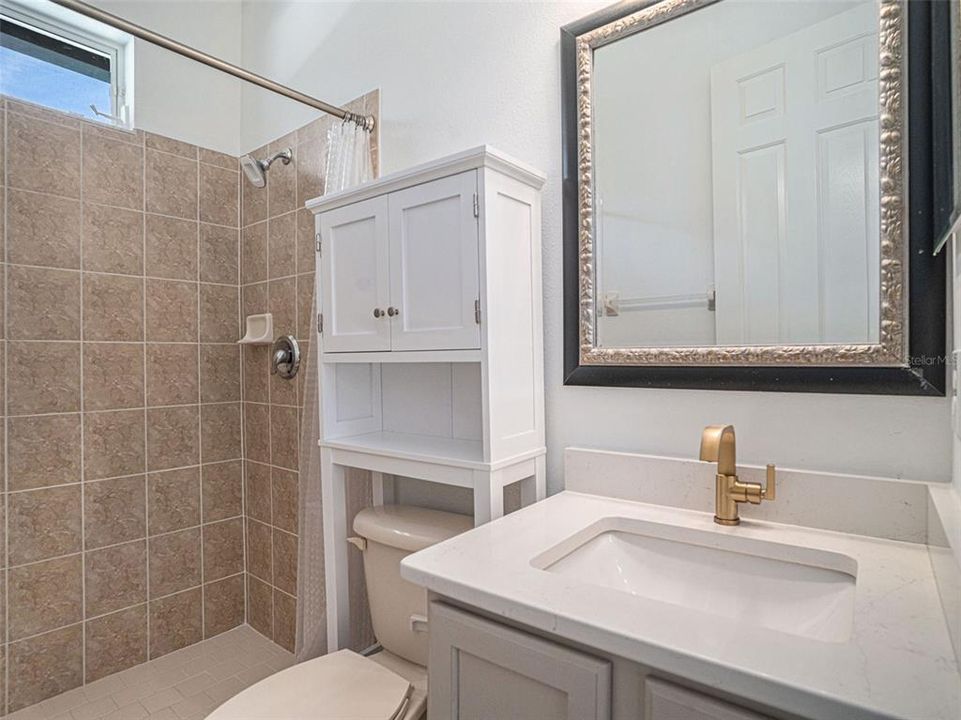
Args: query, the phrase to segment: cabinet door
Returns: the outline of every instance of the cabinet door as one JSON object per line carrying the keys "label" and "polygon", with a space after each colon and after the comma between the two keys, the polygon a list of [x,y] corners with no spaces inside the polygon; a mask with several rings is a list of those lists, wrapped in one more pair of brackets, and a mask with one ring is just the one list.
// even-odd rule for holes
{"label": "cabinet door", "polygon": [[478,220],[473,212],[477,185],[475,170],[403,190],[389,195],[391,301],[392,351],[480,348],[480,330],[475,318],[475,304],[478,300]]}
{"label": "cabinet door", "polygon": [[428,717],[432,720],[499,720],[510,718],[529,720],[600,720],[610,718],[611,671],[609,662],[480,618],[434,601],[430,607],[429,634],[429,694]]}
{"label": "cabinet door", "polygon": [[387,197],[380,197],[323,213],[318,219],[322,245],[320,261],[324,322],[323,343],[325,352],[385,351],[390,349],[390,325],[386,312],[389,302]]}
{"label": "cabinet door", "polygon": [[645,720],[774,720],[768,716],[763,716],[727,702],[654,678],[648,678],[645,682],[645,699],[646,705]]}

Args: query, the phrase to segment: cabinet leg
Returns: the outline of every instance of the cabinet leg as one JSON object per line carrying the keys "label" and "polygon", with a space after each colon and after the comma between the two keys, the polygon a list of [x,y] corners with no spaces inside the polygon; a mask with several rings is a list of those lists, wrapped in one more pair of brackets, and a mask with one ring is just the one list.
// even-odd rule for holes
{"label": "cabinet leg", "polygon": [[497,472],[491,473],[475,472],[473,485],[474,509],[474,525],[478,526],[485,523],[503,516],[503,489],[501,473]]}
{"label": "cabinet leg", "polygon": [[535,458],[535,474],[534,478],[535,496],[537,502],[546,498],[546,456],[542,455]]}
{"label": "cabinet leg", "polygon": [[346,647],[350,636],[347,531],[346,522],[346,473],[345,468],[332,462],[326,449],[322,449],[321,463],[326,574],[325,579],[327,610],[328,653]]}

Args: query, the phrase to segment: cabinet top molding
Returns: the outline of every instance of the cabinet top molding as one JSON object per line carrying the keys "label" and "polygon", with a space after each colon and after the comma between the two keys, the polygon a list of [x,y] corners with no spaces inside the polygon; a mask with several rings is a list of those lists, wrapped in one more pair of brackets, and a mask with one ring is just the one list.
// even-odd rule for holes
{"label": "cabinet top molding", "polygon": [[546,174],[490,146],[483,145],[396,172],[365,184],[308,200],[304,206],[316,214],[423,183],[473,169],[490,168],[539,190],[546,182]]}

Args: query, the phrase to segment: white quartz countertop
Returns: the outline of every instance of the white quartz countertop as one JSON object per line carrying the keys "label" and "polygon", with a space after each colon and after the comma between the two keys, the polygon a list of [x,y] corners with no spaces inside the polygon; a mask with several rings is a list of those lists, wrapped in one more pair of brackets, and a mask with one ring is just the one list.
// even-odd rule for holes
{"label": "white quartz countertop", "polygon": [[[925,545],[745,519],[738,528],[715,525],[712,514],[565,491],[524,509],[406,558],[402,564],[402,576],[436,593],[543,632],[808,718],[951,720],[961,718],[961,681]],[[635,519],[840,553],[853,557],[857,564],[853,631],[845,643],[825,642],[754,626],[584,582],[533,567],[532,559],[605,517]]]}

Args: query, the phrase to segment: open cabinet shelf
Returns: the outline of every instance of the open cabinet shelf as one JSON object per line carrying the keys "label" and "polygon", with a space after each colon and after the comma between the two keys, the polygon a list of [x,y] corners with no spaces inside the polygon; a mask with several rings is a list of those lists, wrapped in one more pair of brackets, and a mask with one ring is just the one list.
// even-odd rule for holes
{"label": "open cabinet shelf", "polygon": [[395,457],[420,462],[437,463],[470,469],[484,470],[489,468],[489,464],[484,463],[482,441],[387,431],[377,431],[369,433],[320,441],[321,446],[337,449],[359,452],[365,452],[390,457]]}

